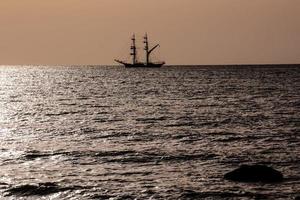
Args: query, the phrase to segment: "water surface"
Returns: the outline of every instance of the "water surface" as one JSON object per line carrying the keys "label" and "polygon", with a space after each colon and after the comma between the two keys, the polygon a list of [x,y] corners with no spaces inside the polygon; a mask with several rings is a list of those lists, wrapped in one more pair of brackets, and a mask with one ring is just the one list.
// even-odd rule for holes
{"label": "water surface", "polygon": [[[44,196],[53,199],[214,199],[253,199],[257,198],[276,199],[293,199],[300,191],[300,137],[299,132],[300,118],[300,67],[229,67],[164,67],[160,69],[127,69],[119,67],[107,67],[85,66],[80,67],[20,66],[1,66],[0,72],[0,199],[21,199],[23,195],[9,193],[9,189],[20,185],[43,184],[55,184],[58,190]],[[285,182],[276,184],[242,184],[224,180],[222,175],[242,164],[253,163],[267,164],[284,173]],[[42,199],[42,196],[28,195],[22,199]]]}

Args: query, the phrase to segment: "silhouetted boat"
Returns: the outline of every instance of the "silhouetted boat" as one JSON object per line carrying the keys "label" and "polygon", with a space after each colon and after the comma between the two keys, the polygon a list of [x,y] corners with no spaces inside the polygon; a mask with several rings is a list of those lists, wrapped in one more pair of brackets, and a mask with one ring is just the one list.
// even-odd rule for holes
{"label": "silhouetted boat", "polygon": [[145,63],[137,61],[137,53],[136,40],[135,35],[133,35],[132,40],[131,51],[130,55],[132,56],[132,63],[130,63],[123,61],[115,59],[115,61],[123,65],[128,68],[157,68],[161,67],[166,63],[164,62],[151,62],[150,60],[150,56],[153,51],[158,47],[159,47],[159,44],[150,49],[149,47],[149,43],[147,33],[144,38],[144,40],[145,48],[144,48],[146,55],[146,61]]}

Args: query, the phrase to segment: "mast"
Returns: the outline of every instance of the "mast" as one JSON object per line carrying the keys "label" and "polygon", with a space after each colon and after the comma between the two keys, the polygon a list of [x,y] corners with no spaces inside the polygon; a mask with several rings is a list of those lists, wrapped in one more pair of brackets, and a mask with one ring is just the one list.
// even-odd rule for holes
{"label": "mast", "polygon": [[149,50],[149,43],[147,33],[146,34],[144,38],[145,47],[144,49],[146,53],[146,65],[148,65],[150,60],[150,54],[160,45],[158,44]]}
{"label": "mast", "polygon": [[146,53],[146,65],[148,65],[149,61],[149,45],[147,33],[146,33],[144,37],[145,48],[144,49]]}
{"label": "mast", "polygon": [[136,64],[137,62],[137,51],[136,44],[135,33],[132,38],[131,53],[129,54],[133,56],[133,64]]}

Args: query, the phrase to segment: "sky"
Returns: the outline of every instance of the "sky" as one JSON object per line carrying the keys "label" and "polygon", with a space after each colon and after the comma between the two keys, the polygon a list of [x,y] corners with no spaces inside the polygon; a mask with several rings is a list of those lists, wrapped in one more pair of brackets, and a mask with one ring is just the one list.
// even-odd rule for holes
{"label": "sky", "polygon": [[154,57],[172,64],[263,64],[300,63],[300,0],[294,0],[0,0],[0,65],[24,64],[41,65],[71,65],[98,64],[109,65],[114,64],[114,58],[128,58],[130,40],[131,34],[136,33],[140,48],[142,44],[142,38],[146,31],[150,38],[151,46],[160,43],[161,47]]}

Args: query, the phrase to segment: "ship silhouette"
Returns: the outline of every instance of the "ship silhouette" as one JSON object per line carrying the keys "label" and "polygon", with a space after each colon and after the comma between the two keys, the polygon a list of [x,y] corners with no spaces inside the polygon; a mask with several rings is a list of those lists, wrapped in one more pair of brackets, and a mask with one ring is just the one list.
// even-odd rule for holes
{"label": "ship silhouette", "polygon": [[137,55],[136,38],[134,34],[131,39],[132,40],[132,44],[130,50],[131,50],[130,54],[132,57],[132,63],[130,63],[116,59],[114,60],[118,63],[123,65],[127,68],[157,68],[161,67],[166,63],[164,62],[151,62],[150,60],[150,56],[153,51],[158,47],[159,47],[159,44],[158,44],[151,48],[149,46],[149,42],[147,34],[144,37],[144,42],[145,46],[144,48],[146,56],[146,62],[139,62],[137,58]]}

